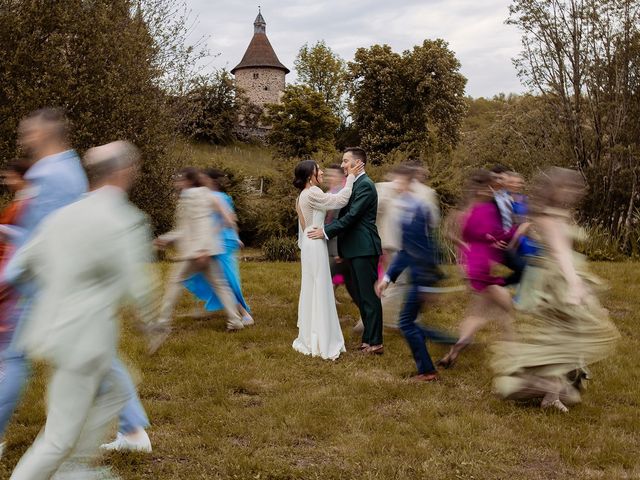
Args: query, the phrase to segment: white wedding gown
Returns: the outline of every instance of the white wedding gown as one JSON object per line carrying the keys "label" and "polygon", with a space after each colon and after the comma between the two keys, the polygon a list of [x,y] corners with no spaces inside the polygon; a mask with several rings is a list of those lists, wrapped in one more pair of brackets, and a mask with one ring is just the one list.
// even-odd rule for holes
{"label": "white wedding gown", "polygon": [[293,348],[304,354],[334,360],[346,349],[336,308],[334,293],[330,271],[327,244],[326,240],[312,240],[307,237],[306,232],[313,227],[323,228],[327,211],[343,208],[348,202],[351,195],[354,179],[354,175],[349,175],[345,187],[336,194],[326,193],[316,186],[303,190],[298,199],[299,221],[299,246],[301,250],[301,265],[302,273],[298,312],[298,337],[293,343]]}

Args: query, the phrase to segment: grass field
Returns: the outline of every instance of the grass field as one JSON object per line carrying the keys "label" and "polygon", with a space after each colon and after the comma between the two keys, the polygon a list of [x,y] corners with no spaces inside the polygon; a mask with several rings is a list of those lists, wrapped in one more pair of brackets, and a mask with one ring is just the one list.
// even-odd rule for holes
{"label": "grass field", "polygon": [[201,168],[208,168],[212,167],[230,169],[242,177],[259,177],[276,173],[277,160],[269,149],[261,145],[255,145],[239,143],[227,146],[218,146],[201,143],[179,141],[174,148],[174,154],[182,158],[185,164]]}
{"label": "grass field", "polygon": [[[549,480],[554,479],[640,479],[640,359],[638,279],[639,263],[594,264],[594,270],[612,284],[602,298],[622,333],[622,340],[615,357],[592,368],[593,378],[583,402],[566,415],[499,400],[492,395],[487,349],[479,344],[471,348],[451,371],[445,371],[439,384],[410,384],[407,379],[415,369],[407,347],[396,333],[387,334],[385,355],[378,358],[364,357],[351,350],[334,363],[297,355],[289,346],[296,335],[296,312],[299,283],[299,265],[248,261],[241,264],[245,288],[258,325],[236,334],[225,334],[222,316],[207,320],[177,319],[175,333],[155,357],[145,357],[143,342],[128,325],[123,335],[123,354],[142,374],[140,392],[153,424],[149,432],[155,447],[152,456],[115,454],[104,459],[126,479],[428,479],[432,480],[469,479]],[[15,462],[32,441],[44,420],[43,369],[39,367],[7,435],[8,450],[0,465],[0,478],[7,478]],[[428,312],[429,322],[454,329],[464,311],[467,294],[450,294]],[[358,342],[349,334],[357,314],[342,292],[340,312],[346,337],[351,348]],[[189,312],[194,306],[186,294],[177,313]],[[490,329],[479,337],[487,342],[496,331]],[[436,358],[445,351],[436,346],[431,350]]]}

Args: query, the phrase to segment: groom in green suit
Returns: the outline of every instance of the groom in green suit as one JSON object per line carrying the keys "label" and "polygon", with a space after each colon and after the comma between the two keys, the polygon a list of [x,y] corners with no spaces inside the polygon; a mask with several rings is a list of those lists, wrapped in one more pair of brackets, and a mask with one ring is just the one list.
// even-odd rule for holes
{"label": "groom in green suit", "polygon": [[[381,242],[376,225],[378,199],[375,184],[365,173],[361,173],[355,180],[351,197],[348,204],[341,210],[338,219],[325,226],[324,233],[321,228],[308,231],[308,237],[315,239],[338,237],[338,251],[341,258],[349,262],[353,284],[353,289],[364,325],[361,350],[370,354],[383,354],[383,323],[381,302],[375,291],[375,285],[378,278],[378,266],[379,258],[382,253]],[[367,161],[366,151],[357,147],[349,147],[344,151],[341,167],[346,171],[350,165],[354,166],[360,163],[366,165]]]}

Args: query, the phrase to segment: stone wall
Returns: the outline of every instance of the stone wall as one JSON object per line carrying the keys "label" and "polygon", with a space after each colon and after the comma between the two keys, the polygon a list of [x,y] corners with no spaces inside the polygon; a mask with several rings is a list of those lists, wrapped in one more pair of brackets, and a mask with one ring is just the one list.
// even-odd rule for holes
{"label": "stone wall", "polygon": [[268,68],[244,68],[235,72],[235,77],[237,86],[242,89],[252,103],[261,107],[269,103],[279,103],[283,91],[285,87],[285,73],[283,70]]}

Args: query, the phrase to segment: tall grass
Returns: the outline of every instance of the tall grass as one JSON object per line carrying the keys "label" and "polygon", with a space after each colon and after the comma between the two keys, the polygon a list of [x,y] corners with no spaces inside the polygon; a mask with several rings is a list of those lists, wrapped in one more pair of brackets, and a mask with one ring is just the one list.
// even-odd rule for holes
{"label": "tall grass", "polygon": [[179,141],[174,148],[174,154],[183,159],[183,163],[200,168],[206,168],[211,167],[229,169],[237,173],[239,177],[247,176],[256,178],[277,174],[278,159],[271,150],[260,144],[237,143],[226,146],[218,146],[201,143],[196,143],[184,141]]}

